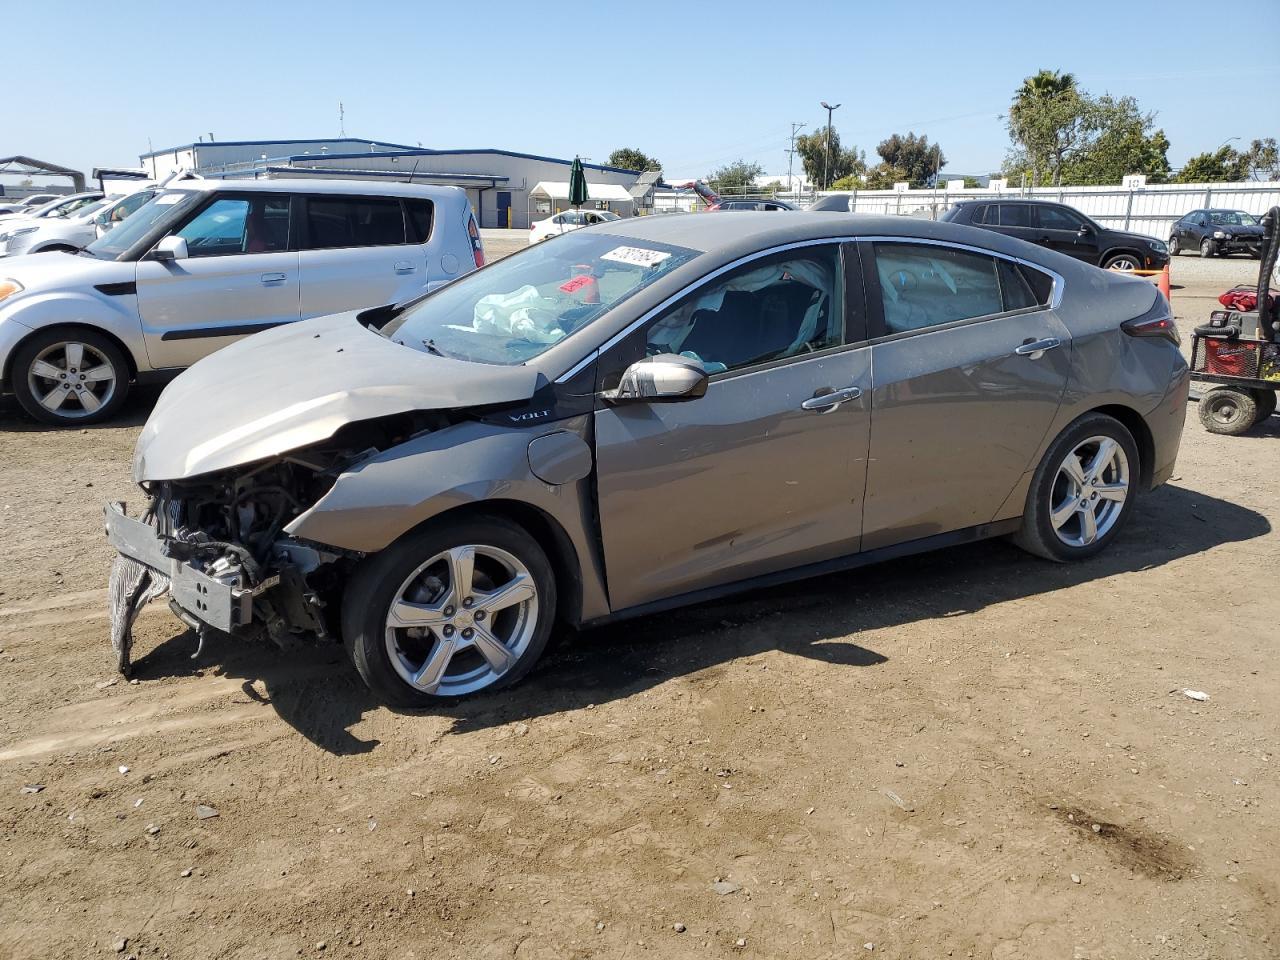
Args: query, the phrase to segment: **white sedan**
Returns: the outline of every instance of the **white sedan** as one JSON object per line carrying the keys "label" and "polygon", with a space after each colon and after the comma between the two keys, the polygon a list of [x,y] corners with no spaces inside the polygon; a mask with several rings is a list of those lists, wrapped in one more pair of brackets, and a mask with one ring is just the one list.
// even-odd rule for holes
{"label": "white sedan", "polygon": [[552,216],[540,221],[536,221],[531,224],[529,241],[531,245],[540,241],[587,226],[621,219],[619,215],[608,211],[596,210],[569,210]]}

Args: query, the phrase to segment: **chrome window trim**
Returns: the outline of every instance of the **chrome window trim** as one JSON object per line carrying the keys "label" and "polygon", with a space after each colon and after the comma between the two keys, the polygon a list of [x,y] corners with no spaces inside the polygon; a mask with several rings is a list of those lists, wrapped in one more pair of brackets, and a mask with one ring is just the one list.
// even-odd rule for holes
{"label": "chrome window trim", "polygon": [[[826,237],[788,243],[757,251],[726,264],[707,274],[647,311],[622,330],[588,353],[585,357],[555,379],[554,383],[564,383],[646,323],[694,291],[732,270],[756,260],[780,253],[815,246],[833,244],[886,242],[940,246],[998,258],[1034,269],[1051,277],[1053,282],[1048,309],[1056,309],[1061,305],[1066,279],[1056,272],[1035,262],[989,249],[959,242],[900,236],[867,235]],[[860,345],[844,343],[840,348]]]}

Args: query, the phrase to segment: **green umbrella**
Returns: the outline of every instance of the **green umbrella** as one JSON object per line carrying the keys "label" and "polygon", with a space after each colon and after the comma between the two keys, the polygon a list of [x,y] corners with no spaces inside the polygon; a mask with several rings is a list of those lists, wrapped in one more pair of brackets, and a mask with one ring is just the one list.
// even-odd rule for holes
{"label": "green umbrella", "polygon": [[575,156],[570,172],[569,191],[569,201],[575,208],[579,208],[588,198],[588,190],[584,170],[580,158]]}

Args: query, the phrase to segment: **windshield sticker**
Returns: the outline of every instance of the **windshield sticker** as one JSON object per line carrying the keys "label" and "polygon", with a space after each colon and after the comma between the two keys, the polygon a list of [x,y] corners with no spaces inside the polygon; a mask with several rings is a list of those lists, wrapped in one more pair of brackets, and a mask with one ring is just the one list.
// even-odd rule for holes
{"label": "windshield sticker", "polygon": [[596,282],[594,277],[590,275],[579,275],[560,285],[558,289],[563,292],[568,293],[573,293]]}
{"label": "windshield sticker", "polygon": [[601,255],[600,259],[648,268],[654,266],[671,257],[671,253],[663,251],[646,249],[628,246],[621,246]]}
{"label": "windshield sticker", "polygon": [[177,203],[183,198],[183,194],[167,194],[156,198],[154,202],[158,205],[169,205]]}

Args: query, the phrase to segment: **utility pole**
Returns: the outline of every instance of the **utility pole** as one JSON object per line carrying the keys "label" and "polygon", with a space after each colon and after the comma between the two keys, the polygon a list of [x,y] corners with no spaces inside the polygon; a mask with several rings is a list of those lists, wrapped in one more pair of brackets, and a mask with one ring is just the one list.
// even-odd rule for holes
{"label": "utility pole", "polygon": [[793,161],[795,150],[795,140],[798,131],[804,127],[805,123],[791,122],[790,146],[787,151],[789,159],[788,166],[788,188],[793,194],[796,192],[792,178]]}
{"label": "utility pole", "polygon": [[831,157],[832,117],[833,111],[841,106],[841,104],[830,105],[826,101],[822,101],[820,105],[827,110],[828,115],[827,132],[827,140],[824,161],[823,189],[829,189],[830,180],[829,176]]}
{"label": "utility pole", "polygon": [[340,138],[345,138],[344,104],[340,101],[339,106],[340,136]]}

